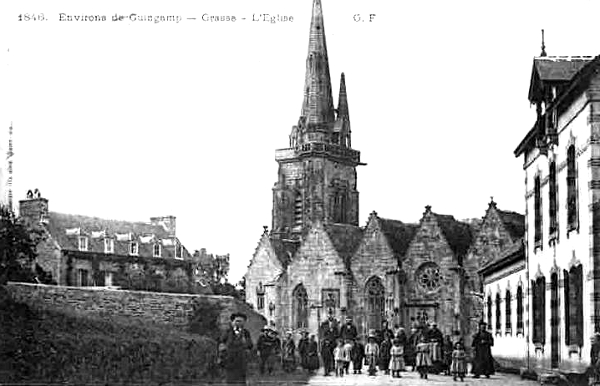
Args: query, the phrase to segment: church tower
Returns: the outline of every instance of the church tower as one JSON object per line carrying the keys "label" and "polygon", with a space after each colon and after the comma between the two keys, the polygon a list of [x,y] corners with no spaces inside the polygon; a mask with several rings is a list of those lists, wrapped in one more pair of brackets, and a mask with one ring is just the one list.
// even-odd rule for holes
{"label": "church tower", "polygon": [[351,134],[345,76],[341,74],[338,103],[338,108],[334,109],[321,1],[314,0],[310,30],[303,100],[301,112],[297,125],[293,126],[289,138],[289,148],[276,150],[276,160],[279,164],[278,179],[273,189],[272,236],[288,239],[298,239],[304,230],[313,222],[319,220],[325,223],[337,223],[358,225],[358,199],[356,166],[365,164],[360,162],[360,152],[351,148]]}

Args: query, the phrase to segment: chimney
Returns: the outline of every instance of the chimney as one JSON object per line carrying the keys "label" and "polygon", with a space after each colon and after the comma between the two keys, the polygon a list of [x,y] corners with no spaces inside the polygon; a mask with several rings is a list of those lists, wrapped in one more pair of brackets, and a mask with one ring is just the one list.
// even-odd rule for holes
{"label": "chimney", "polygon": [[169,236],[174,237],[176,236],[176,216],[163,216],[161,217],[154,217],[150,218],[151,224],[154,226],[162,226],[168,234]]}
{"label": "chimney", "polygon": [[31,190],[27,192],[26,199],[19,201],[19,216],[32,225],[41,223],[45,225],[48,221],[48,200],[42,197],[38,190],[36,188],[35,195]]}

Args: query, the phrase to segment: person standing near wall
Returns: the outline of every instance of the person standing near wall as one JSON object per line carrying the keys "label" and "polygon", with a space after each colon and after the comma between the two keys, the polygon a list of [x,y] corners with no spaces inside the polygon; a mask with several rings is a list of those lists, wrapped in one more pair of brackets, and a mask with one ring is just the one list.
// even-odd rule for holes
{"label": "person standing near wall", "polygon": [[219,353],[222,365],[225,371],[225,376],[227,384],[238,385],[246,385],[247,361],[248,351],[252,349],[253,345],[249,331],[243,327],[247,319],[246,315],[242,313],[233,313],[230,317],[231,325],[224,331],[219,340]]}
{"label": "person standing near wall", "polygon": [[475,352],[472,367],[472,373],[474,374],[474,378],[478,378],[482,375],[485,375],[488,379],[490,375],[495,374],[493,359],[491,353],[491,348],[494,344],[493,336],[486,330],[486,323],[482,321],[479,324],[479,330],[473,337],[472,347],[474,348]]}

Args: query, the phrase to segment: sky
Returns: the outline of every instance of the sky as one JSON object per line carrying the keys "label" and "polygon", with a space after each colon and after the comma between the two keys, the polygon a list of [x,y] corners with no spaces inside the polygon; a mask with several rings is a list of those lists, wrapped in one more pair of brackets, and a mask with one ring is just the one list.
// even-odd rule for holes
{"label": "sky", "polygon": [[[312,0],[289,0],[65,1],[0,1],[0,104],[0,146],[6,151],[8,127],[14,125],[13,191],[16,200],[23,199],[27,190],[38,188],[47,200],[51,211],[144,222],[153,216],[176,215],[177,235],[190,251],[206,247],[209,253],[231,254],[230,282],[238,281],[245,272],[265,226],[271,226],[272,188],[278,177],[274,151],[288,146],[288,136],[301,111]],[[534,122],[534,111],[527,99],[533,57],[539,55],[543,28],[548,55],[600,55],[597,26],[600,2],[592,0],[561,1],[322,0],[331,76],[336,104],[341,71],[345,73],[353,138],[351,143],[367,166],[359,166],[360,225],[365,225],[369,212],[376,211],[382,217],[417,223],[427,204],[437,213],[454,215],[457,219],[482,218],[492,195],[500,208],[524,213],[524,174],[521,161],[512,153]],[[180,22],[112,21],[113,15],[180,16]],[[253,14],[293,16],[293,22],[252,22]],[[59,21],[61,15],[105,15],[108,21]],[[236,22],[202,22],[202,15],[235,16]],[[45,20],[17,21],[28,12]]]}

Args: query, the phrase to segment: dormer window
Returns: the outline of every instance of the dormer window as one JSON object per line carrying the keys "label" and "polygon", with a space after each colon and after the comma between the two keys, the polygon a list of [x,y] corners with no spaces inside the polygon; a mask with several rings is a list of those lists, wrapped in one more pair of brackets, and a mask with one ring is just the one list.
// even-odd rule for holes
{"label": "dormer window", "polygon": [[79,237],[79,250],[82,251],[87,251],[88,249],[88,241],[87,237]]}
{"label": "dormer window", "polygon": [[104,253],[109,254],[115,253],[114,252],[114,240],[111,238],[105,238],[104,241]]}
{"label": "dormer window", "polygon": [[136,242],[131,242],[130,245],[130,255],[138,255],[138,243]]}
{"label": "dormer window", "polygon": [[153,247],[153,257],[161,257],[161,245],[159,243],[155,243]]}
{"label": "dormer window", "polygon": [[182,246],[179,244],[178,243],[175,249],[175,258],[182,259],[183,253],[183,246]]}

